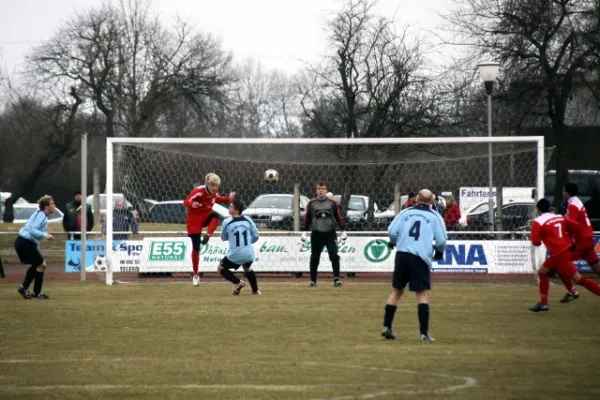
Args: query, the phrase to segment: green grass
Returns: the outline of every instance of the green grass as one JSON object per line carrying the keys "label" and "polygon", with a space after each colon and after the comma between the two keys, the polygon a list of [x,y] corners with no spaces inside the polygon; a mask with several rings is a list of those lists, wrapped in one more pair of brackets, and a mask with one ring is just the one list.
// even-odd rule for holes
{"label": "green grass", "polygon": [[[412,294],[402,301],[395,319],[396,341],[386,341],[379,336],[384,304],[391,288],[385,283],[350,283],[337,290],[324,284],[315,290],[300,284],[266,282],[262,285],[263,296],[251,296],[247,287],[238,298],[231,295],[230,284],[204,283],[196,290],[189,284],[165,284],[106,286],[100,283],[48,283],[46,289],[53,297],[51,301],[23,300],[12,285],[0,284],[0,340],[0,398],[89,399],[219,399],[412,398],[473,400],[510,399],[600,399],[600,382],[597,378],[598,352],[598,298],[585,292],[578,301],[567,305],[557,304],[562,291],[553,284],[550,313],[532,314],[526,308],[537,300],[535,285],[436,285],[432,298],[431,334],[438,340],[433,345],[419,342],[415,300]],[[475,387],[456,388],[465,383],[464,376],[478,380]]]}

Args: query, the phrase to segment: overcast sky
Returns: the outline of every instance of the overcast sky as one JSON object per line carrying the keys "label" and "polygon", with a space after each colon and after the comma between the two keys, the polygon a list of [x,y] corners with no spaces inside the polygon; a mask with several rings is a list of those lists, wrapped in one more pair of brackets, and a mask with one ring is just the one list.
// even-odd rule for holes
{"label": "overcast sky", "polygon": [[[338,0],[152,0],[153,8],[164,24],[173,24],[178,15],[200,29],[212,32],[220,36],[225,49],[233,52],[237,60],[252,57],[258,59],[268,68],[276,68],[292,73],[303,65],[302,60],[314,62],[325,47],[326,34],[324,28],[328,19],[343,6],[344,1]],[[0,0],[0,60],[2,68],[10,74],[17,70],[32,47],[50,37],[75,11],[102,4],[102,0]],[[410,24],[411,34],[426,37],[442,23],[437,13],[449,10],[453,0],[425,0],[417,1],[395,0],[381,0],[376,9],[376,14],[395,16],[399,28]]]}

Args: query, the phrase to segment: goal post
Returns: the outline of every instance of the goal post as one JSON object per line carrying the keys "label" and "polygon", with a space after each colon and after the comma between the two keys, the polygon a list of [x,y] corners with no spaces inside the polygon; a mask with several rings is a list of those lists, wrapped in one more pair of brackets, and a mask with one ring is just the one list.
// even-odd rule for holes
{"label": "goal post", "polygon": [[[259,232],[266,238],[273,237],[258,251],[257,271],[286,272],[308,271],[306,257],[297,257],[296,261],[284,261],[265,250],[283,248],[289,257],[306,252],[297,246],[298,228],[305,199],[313,197],[315,183],[324,180],[342,205],[345,218],[354,227],[349,233],[348,247],[352,247],[358,261],[342,262],[342,270],[346,272],[391,272],[390,264],[369,265],[386,249],[364,247],[376,237],[386,239],[386,220],[376,218],[392,208],[392,216],[408,193],[427,187],[442,197],[448,192],[459,201],[461,188],[481,188],[484,197],[489,190],[487,160],[489,143],[493,148],[494,184],[502,201],[501,188],[535,189],[536,199],[531,195],[526,199],[530,203],[544,195],[544,172],[552,149],[545,148],[543,136],[505,137],[374,138],[370,139],[276,139],[228,138],[136,138],[122,137],[106,138],[106,206],[105,265],[101,275],[109,285],[120,280],[121,272],[113,227],[113,205],[117,195],[131,202],[139,210],[141,236],[136,238],[138,275],[156,270],[147,267],[148,246],[159,238],[172,237],[184,242],[185,252],[189,252],[189,243],[180,217],[172,217],[169,205],[175,207],[195,186],[204,184],[204,176],[211,171],[222,177],[221,193],[237,190],[247,206],[261,196],[278,195],[299,199],[299,204],[290,204],[290,215],[272,214],[266,223],[260,219]],[[188,260],[184,257],[179,265],[167,259],[156,272],[191,274],[191,265],[183,266]],[[451,234],[451,240],[481,240],[488,239],[481,230],[471,231],[467,227]],[[263,174],[266,169],[277,169],[280,177],[278,182],[265,182]],[[216,270],[215,256],[200,262],[202,271]],[[226,247],[215,244],[220,240],[216,233],[207,246],[214,244],[216,255],[222,257]],[[367,209],[356,212],[353,202],[365,199]],[[527,270],[505,272],[530,274],[536,261],[530,258]],[[328,257],[323,254],[320,271],[327,271]],[[293,222],[288,226],[281,225],[288,219]],[[452,270],[454,263],[451,259],[447,270]],[[519,246],[526,246],[525,240],[521,240]],[[494,243],[481,242],[484,247]]]}

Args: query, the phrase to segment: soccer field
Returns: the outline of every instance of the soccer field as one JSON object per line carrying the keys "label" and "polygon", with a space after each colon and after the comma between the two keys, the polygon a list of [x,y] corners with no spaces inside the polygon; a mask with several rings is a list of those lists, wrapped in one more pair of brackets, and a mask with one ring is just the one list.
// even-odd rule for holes
{"label": "soccer field", "polygon": [[247,287],[238,298],[231,295],[232,286],[224,283],[204,283],[196,290],[189,284],[158,284],[107,286],[100,283],[48,283],[45,288],[53,298],[49,301],[25,300],[18,295],[14,284],[0,284],[1,321],[0,326],[0,398],[87,399],[390,399],[412,398],[477,400],[506,399],[600,399],[600,382],[596,372],[600,361],[598,299],[584,290],[579,300],[563,306],[557,302],[564,291],[557,285],[551,286],[550,313],[533,314],[526,309],[538,300],[534,284],[436,284],[432,296],[431,333],[438,341],[429,345],[419,341],[415,299],[412,293],[402,301],[394,322],[396,341],[385,341],[380,335],[384,305],[390,290],[389,284],[350,282],[343,288],[331,288],[325,280],[317,289],[309,289],[304,282],[266,282],[260,286],[264,296],[252,296]]}

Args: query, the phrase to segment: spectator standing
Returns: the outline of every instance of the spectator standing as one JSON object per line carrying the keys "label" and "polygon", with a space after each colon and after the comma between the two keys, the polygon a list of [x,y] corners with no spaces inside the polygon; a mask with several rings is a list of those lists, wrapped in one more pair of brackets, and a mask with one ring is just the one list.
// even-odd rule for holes
{"label": "spectator standing", "polygon": [[[82,207],[81,203],[82,197],[81,192],[78,191],[74,193],[74,198],[72,202],[66,204],[63,220],[63,228],[67,235],[67,240],[81,240],[81,234],[76,232],[82,232],[81,223],[81,211]],[[87,223],[86,232],[91,231],[94,225],[94,217],[91,206],[89,203],[86,207],[87,211]]]}
{"label": "spectator standing", "polygon": [[445,225],[447,230],[455,230],[460,219],[461,215],[460,206],[458,205],[454,196],[451,195],[446,198],[446,206],[443,218],[444,218]]}
{"label": "spectator standing", "polygon": [[444,215],[445,209],[445,203],[438,195],[434,194],[434,202],[432,206],[432,209],[439,213],[442,217]]}
{"label": "spectator standing", "polygon": [[[113,232],[127,232],[131,231],[135,234],[138,234],[138,223],[135,217],[131,211],[125,207],[124,201],[119,200],[115,202],[115,204],[113,211]],[[113,240],[128,240],[128,233],[118,233],[113,235]],[[102,231],[102,233],[106,233],[106,221],[104,221]]]}
{"label": "spectator standing", "polygon": [[408,195],[408,198],[406,202],[402,205],[401,209],[403,210],[412,206],[417,205],[417,197],[416,193],[412,192],[411,191]]}

